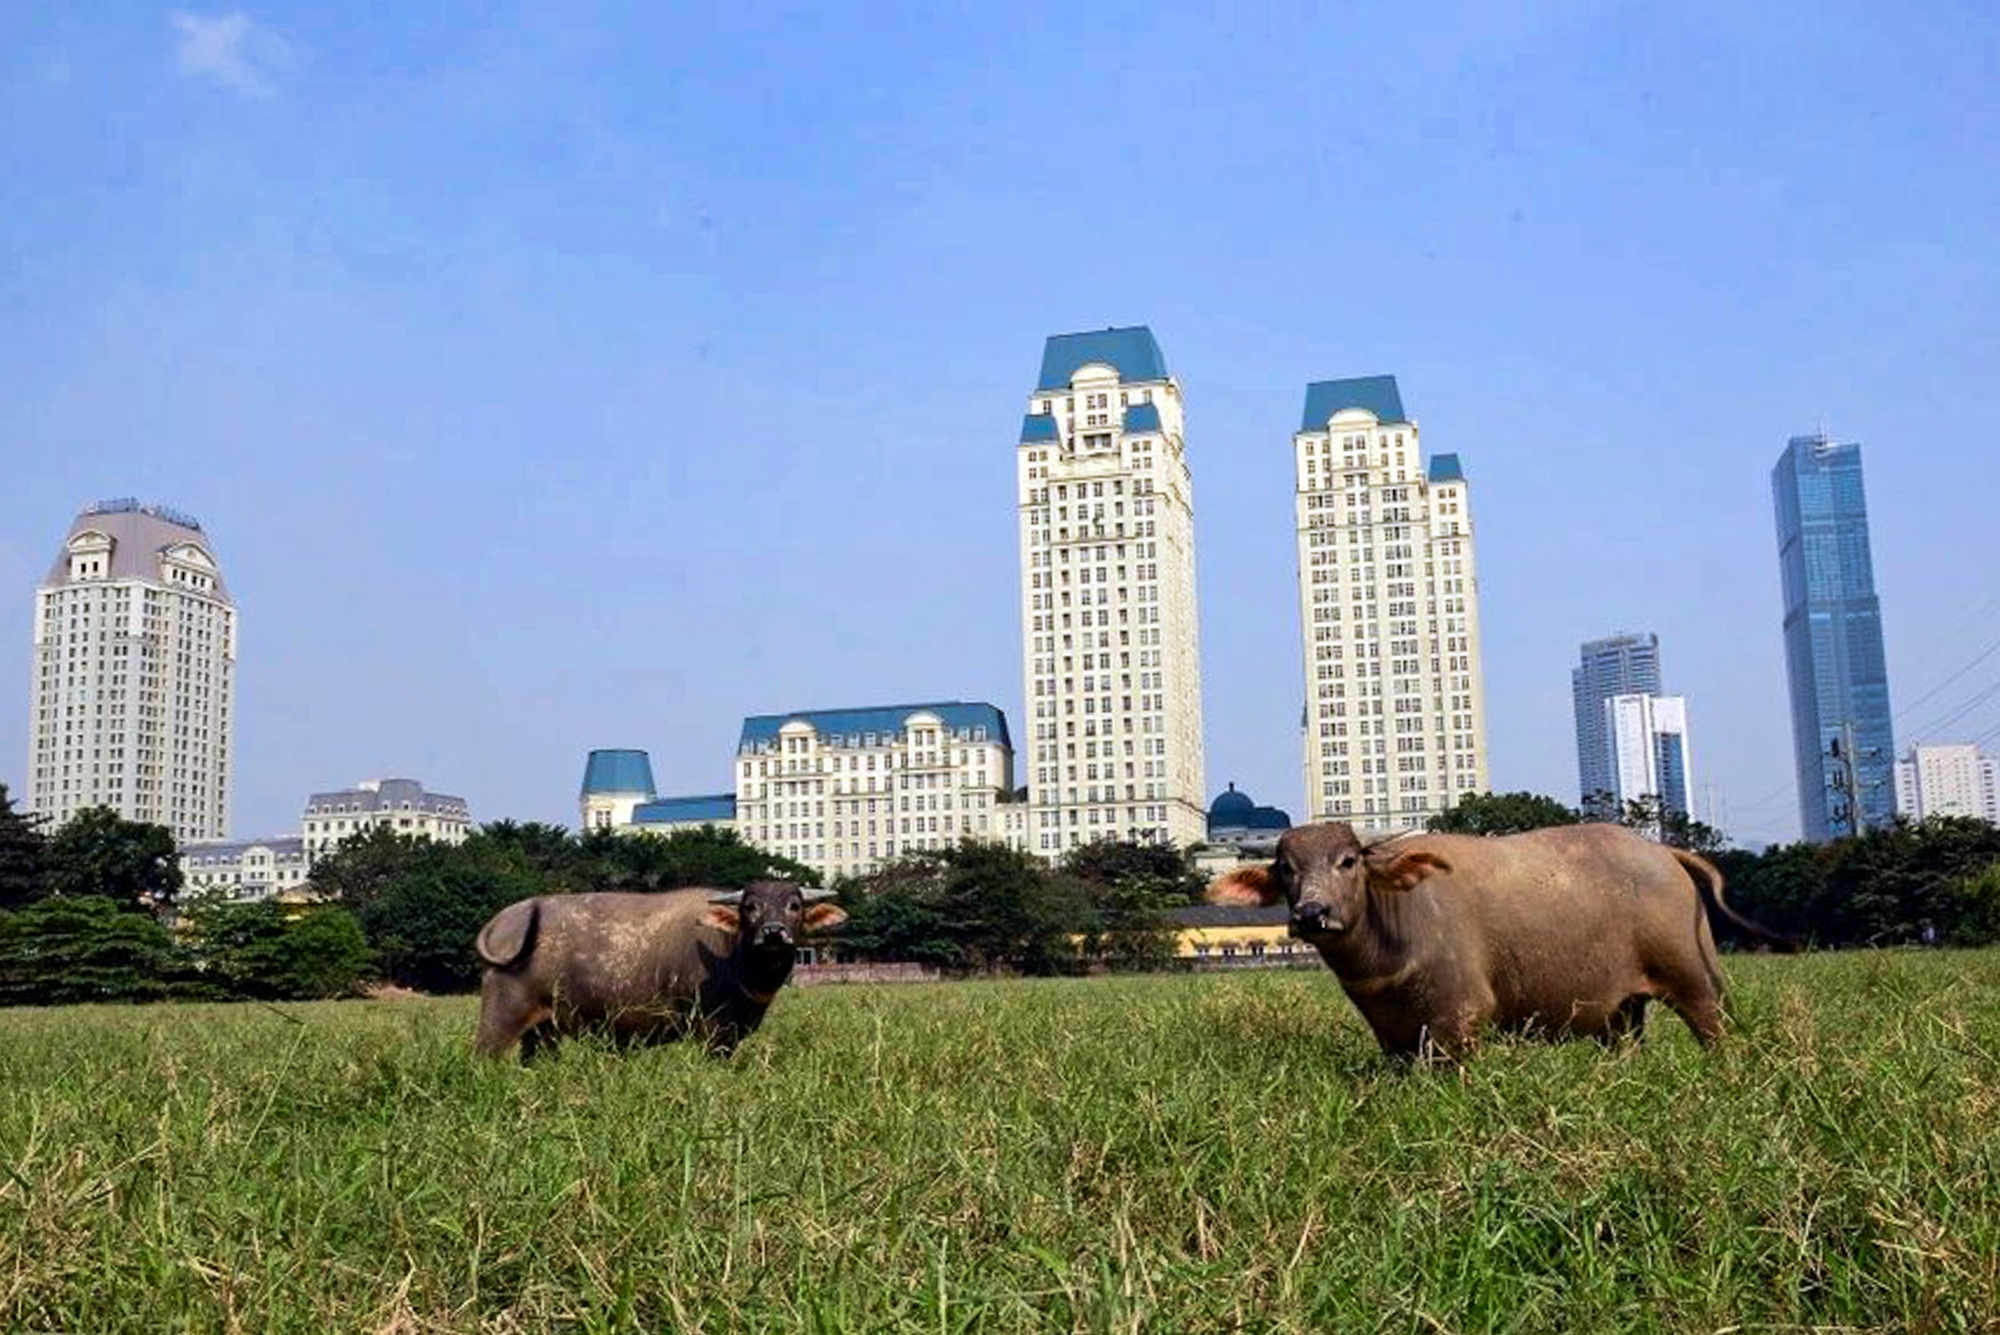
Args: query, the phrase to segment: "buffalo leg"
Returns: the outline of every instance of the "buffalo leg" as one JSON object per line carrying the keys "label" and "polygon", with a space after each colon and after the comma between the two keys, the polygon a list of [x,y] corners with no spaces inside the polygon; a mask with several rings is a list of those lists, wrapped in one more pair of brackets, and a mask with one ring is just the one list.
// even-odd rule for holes
{"label": "buffalo leg", "polygon": [[1635,1042],[1642,1037],[1646,1016],[1646,1009],[1651,998],[1643,993],[1626,999],[1615,1009],[1598,1037],[1607,1046],[1615,1046],[1628,1041]]}
{"label": "buffalo leg", "polygon": [[1663,998],[1684,1021],[1704,1048],[1712,1048],[1721,1038],[1724,1028],[1720,989],[1716,987],[1708,970],[1698,967],[1673,971],[1664,978]]}
{"label": "buffalo leg", "polygon": [[522,1033],[521,1040],[521,1064],[527,1065],[541,1058],[554,1055],[560,1037],[551,1021],[545,1020]]}

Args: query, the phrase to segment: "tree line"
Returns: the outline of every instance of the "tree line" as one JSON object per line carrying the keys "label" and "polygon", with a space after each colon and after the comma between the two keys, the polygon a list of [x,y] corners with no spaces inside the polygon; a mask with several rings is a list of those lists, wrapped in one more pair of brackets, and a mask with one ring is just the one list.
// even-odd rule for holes
{"label": "tree line", "polygon": [[812,869],[750,847],[725,830],[680,831],[665,837],[621,837],[602,830],[581,837],[554,825],[505,821],[488,824],[456,846],[414,838],[380,827],[349,839],[311,868],[306,902],[238,901],[218,891],[187,893],[170,831],[99,808],[83,811],[49,834],[38,819],[18,812],[0,784],[0,1005],[172,999],[314,999],[351,995],[379,981],[433,993],[476,988],[480,966],[471,946],[479,927],[500,907],[534,895],[596,889],[656,891],[694,884],[733,888],[767,876],[818,884]]}
{"label": "tree line", "polygon": [[[479,980],[472,938],[493,912],[524,897],[595,890],[660,891],[693,884],[732,888],[766,877],[819,885],[813,869],[745,844],[731,831],[705,828],[646,838],[503,820],[483,827],[458,846],[411,838],[381,827],[350,839],[311,869],[308,903],[238,902],[216,892],[186,894],[171,833],[100,808],[80,813],[53,833],[18,811],[0,784],[0,1005],[146,999],[303,999],[348,995],[379,981],[434,993],[471,990]],[[910,854],[832,887],[850,918],[837,946],[844,957],[921,963],[949,973],[1010,972],[1044,974],[1164,967],[1175,952],[1174,910],[1201,901],[1204,884],[1185,850],[1110,840],[1073,849],[1055,865],[998,845],[969,841]],[[1763,924],[1821,947],[2000,943],[2000,831],[1980,821],[1949,818],[1897,825],[1828,844],[1793,843],[1756,852],[1731,848],[1714,828],[1650,804],[1628,804],[1617,820],[1710,857],[1725,874],[1731,904]],[[1493,835],[1585,821],[1585,813],[1537,793],[1473,794],[1430,822],[1432,830]]]}

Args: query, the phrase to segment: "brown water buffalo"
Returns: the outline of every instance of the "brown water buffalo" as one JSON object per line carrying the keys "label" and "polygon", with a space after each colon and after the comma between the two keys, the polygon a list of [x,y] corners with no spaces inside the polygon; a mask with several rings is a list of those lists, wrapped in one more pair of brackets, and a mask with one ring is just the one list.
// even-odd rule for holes
{"label": "brown water buffalo", "polygon": [[1640,1033],[1647,1003],[1656,997],[1674,1008],[1705,1047],[1720,1037],[1723,983],[1706,914],[1715,911],[1758,940],[1790,950],[1794,944],[1735,914],[1722,900],[1722,875],[1707,861],[1608,824],[1570,826],[1492,838],[1424,833],[1366,846],[1345,823],[1294,828],[1279,839],[1273,864],[1239,870],[1215,883],[1208,897],[1218,903],[1290,905],[1289,933],[1317,948],[1388,1053],[1465,1055],[1486,1027],[1559,1036],[1590,1035],[1607,1041]]}
{"label": "brown water buffalo", "polygon": [[479,933],[475,948],[486,965],[475,1051],[496,1057],[520,1041],[524,1062],[559,1037],[586,1031],[608,1034],[621,1044],[654,1044],[697,1034],[713,1053],[726,1054],[755,1029],[792,971],[799,939],[805,931],[836,926],[846,915],[832,904],[812,903],[829,892],[804,892],[789,882],[759,881],[740,891],[686,889],[657,894],[595,893],[538,897],[513,904],[496,914]]}

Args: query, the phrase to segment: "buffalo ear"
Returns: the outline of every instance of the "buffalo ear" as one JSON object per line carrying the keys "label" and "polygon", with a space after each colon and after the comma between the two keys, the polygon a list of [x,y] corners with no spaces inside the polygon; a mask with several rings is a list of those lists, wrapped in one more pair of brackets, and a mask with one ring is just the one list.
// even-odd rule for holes
{"label": "buffalo ear", "polygon": [[827,930],[838,926],[848,920],[848,914],[835,904],[821,902],[812,904],[805,910],[803,921],[806,930]]}
{"label": "buffalo ear", "polygon": [[1278,902],[1283,896],[1277,880],[1270,866],[1252,866],[1235,870],[1215,881],[1206,892],[1208,902],[1216,904],[1250,906],[1265,906]]}
{"label": "buffalo ear", "polygon": [[730,933],[737,933],[740,929],[740,915],[738,909],[732,905],[722,904],[711,904],[702,917],[703,924]]}
{"label": "buffalo ear", "polygon": [[1450,863],[1439,855],[1424,850],[1414,850],[1402,854],[1381,865],[1371,865],[1371,878],[1384,888],[1394,891],[1409,891],[1432,874],[1448,874],[1452,869]]}

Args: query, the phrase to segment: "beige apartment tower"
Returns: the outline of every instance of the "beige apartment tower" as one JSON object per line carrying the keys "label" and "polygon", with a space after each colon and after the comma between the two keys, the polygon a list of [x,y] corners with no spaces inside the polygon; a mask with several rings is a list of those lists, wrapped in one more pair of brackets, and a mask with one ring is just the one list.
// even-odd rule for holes
{"label": "beige apartment tower", "polygon": [[195,519],[161,507],[122,500],[98,503],[77,517],[35,602],[28,804],[56,826],[87,807],[106,806],[127,818],[168,826],[178,841],[225,839],[228,833],[237,617],[209,540]]}
{"label": "beige apartment tower", "polygon": [[1305,676],[1304,750],[1307,805],[1311,820],[1341,820],[1374,832],[1417,829],[1468,792],[1485,792],[1489,785],[1474,550],[1468,486],[1456,453],[1422,458],[1417,424],[1406,416],[1393,375],[1311,383],[1300,428],[1294,438],[1298,547]]}
{"label": "beige apartment tower", "polygon": [[1148,840],[1183,846],[1205,839],[1204,769],[1191,484],[1185,452],[1183,397],[1149,328],[1131,327],[1049,337],[1021,433],[1017,457],[1025,716],[1022,734],[1029,799],[1025,846],[1044,858],[1105,837]]}

